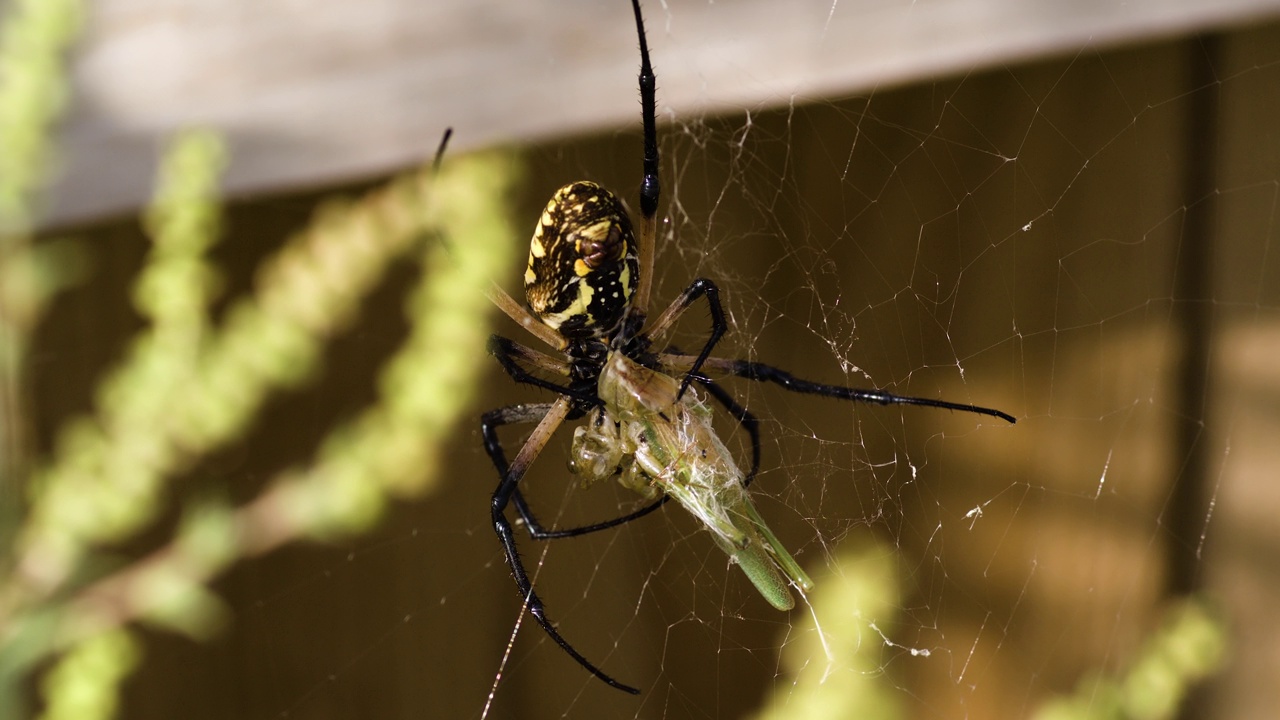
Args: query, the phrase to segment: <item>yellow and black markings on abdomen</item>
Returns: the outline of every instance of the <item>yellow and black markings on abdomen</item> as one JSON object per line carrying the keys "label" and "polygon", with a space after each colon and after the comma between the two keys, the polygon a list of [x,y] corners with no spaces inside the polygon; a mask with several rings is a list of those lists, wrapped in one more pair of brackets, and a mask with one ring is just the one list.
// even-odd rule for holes
{"label": "yellow and black markings on abdomen", "polygon": [[562,187],[546,206],[533,235],[525,278],[526,298],[533,313],[549,326],[568,338],[606,337],[615,329],[625,313],[638,277],[636,241],[631,222],[621,201],[612,192],[593,182],[579,181]]}

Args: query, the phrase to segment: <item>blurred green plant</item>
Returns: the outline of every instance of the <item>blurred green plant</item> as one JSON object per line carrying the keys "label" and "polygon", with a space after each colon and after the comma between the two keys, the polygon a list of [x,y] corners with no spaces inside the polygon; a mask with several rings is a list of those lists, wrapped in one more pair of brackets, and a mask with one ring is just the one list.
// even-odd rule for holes
{"label": "blurred green plant", "polygon": [[70,90],[64,79],[63,63],[65,51],[78,35],[85,10],[81,0],[13,0],[0,30],[0,190],[0,235],[10,242],[20,239],[30,230],[35,194],[46,178],[51,158],[50,128],[66,105]]}
{"label": "blurred green plant", "polygon": [[[166,152],[146,226],[154,245],[134,287],[133,302],[149,326],[133,341],[125,358],[100,384],[93,413],[61,427],[49,458],[23,458],[21,376],[24,352],[43,303],[66,281],[43,266],[67,256],[58,243],[30,241],[34,199],[50,159],[48,135],[66,93],[61,57],[79,24],[80,3],[19,0],[5,21],[0,63],[0,294],[5,402],[0,409],[6,513],[0,519],[5,548],[0,565],[0,718],[26,717],[22,689],[36,668],[44,668],[45,718],[113,716],[118,684],[140,660],[142,650],[127,628],[137,620],[203,638],[219,628],[224,610],[206,584],[237,561],[297,540],[353,533],[369,528],[392,497],[419,495],[433,487],[443,442],[473,396],[492,307],[484,294],[489,281],[513,262],[506,206],[518,170],[509,157],[466,157],[406,176],[356,202],[333,203],[261,268],[253,295],[234,303],[217,328],[208,319],[220,277],[204,256],[217,239],[222,221],[216,192],[226,153],[220,138],[206,132],[185,133]],[[382,371],[379,402],[328,435],[314,460],[281,473],[255,498],[237,507],[218,499],[173,497],[169,483],[211,452],[245,435],[268,396],[313,377],[327,340],[344,327],[392,262],[416,250],[425,272],[407,303],[411,335]],[[176,502],[185,515],[168,544],[120,566],[104,550],[151,527]]]}
{"label": "blurred green plant", "polygon": [[791,629],[782,653],[781,670],[790,677],[790,683],[778,686],[758,715],[756,720],[781,720],[785,718],[859,718],[865,720],[902,718],[902,705],[890,683],[885,681],[882,657],[878,651],[884,646],[884,635],[894,627],[901,602],[893,550],[870,543],[863,547],[841,549],[824,577],[815,578],[815,590],[808,596],[810,613],[806,621]]}
{"label": "blurred green plant", "polygon": [[1165,720],[1176,717],[1188,690],[1200,681],[1221,669],[1227,657],[1226,624],[1210,601],[1197,597],[1189,597],[1171,604],[1167,609],[1160,627],[1146,642],[1141,652],[1125,673],[1113,677],[1098,671],[1083,677],[1073,695],[1055,699],[1042,706],[1034,716],[1035,720]]}
{"label": "blurred green plant", "polygon": [[[78,35],[83,13],[82,0],[13,0],[0,27],[0,532],[12,527],[23,490],[17,479],[25,473],[27,443],[23,435],[23,360],[26,355],[27,340],[49,297],[74,277],[76,264],[64,243],[45,243],[33,249],[30,236],[37,193],[46,179],[51,157],[51,129],[65,105],[69,90],[64,77],[63,60],[65,51]],[[0,540],[7,544],[11,536],[1,533]]]}
{"label": "blurred green plant", "polygon": [[[891,720],[906,715],[899,694],[887,680],[881,652],[896,622],[900,594],[892,549],[870,545],[838,552],[825,577],[815,577],[808,621],[788,629],[780,670],[789,680],[779,684],[755,718],[762,720],[789,718],[854,718]],[[1222,668],[1227,658],[1226,623],[1211,601],[1192,596],[1169,604],[1160,627],[1150,636],[1127,671],[1115,676],[1096,670],[1084,676],[1074,694],[1049,700],[1032,716],[1037,720],[1168,720],[1176,717],[1189,689]]]}

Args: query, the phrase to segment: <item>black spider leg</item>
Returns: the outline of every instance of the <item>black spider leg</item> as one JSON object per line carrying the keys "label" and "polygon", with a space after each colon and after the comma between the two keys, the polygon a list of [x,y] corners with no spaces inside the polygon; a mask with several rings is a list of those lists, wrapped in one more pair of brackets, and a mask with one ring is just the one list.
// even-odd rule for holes
{"label": "black spider leg", "polygon": [[650,60],[641,8],[638,0],[632,0],[640,53],[639,88],[642,111],[643,141],[643,173],[639,196],[640,208],[638,273],[627,313],[615,338],[621,345],[636,337],[644,324],[649,308],[656,239],[656,216],[661,193],[659,149],[656,126],[656,80]]}
{"label": "black spider leg", "polygon": [[[518,488],[512,495],[512,500],[532,539],[542,541],[577,537],[623,525],[652,513],[667,503],[672,497],[666,495],[645,506],[625,515],[605,521],[568,529],[546,529],[536,518],[521,492]],[[752,465],[743,482],[744,487],[749,486],[758,473],[761,453],[758,419],[735,401],[727,391],[710,379],[699,377],[698,381],[739,423],[750,436],[752,452]],[[521,421],[508,419],[489,413],[482,419],[482,434],[487,448],[497,443],[496,430],[500,425]]]}
{"label": "black spider leg", "polygon": [[752,461],[751,468],[744,478],[743,483],[744,488],[749,487],[759,471],[761,456],[761,447],[759,431],[759,422],[757,417],[740,404],[721,386],[712,380],[702,377],[697,377],[698,382],[737,420],[739,424],[750,436]]}
{"label": "black spider leg", "polygon": [[743,378],[761,382],[771,382],[793,392],[881,405],[912,405],[952,410],[996,417],[1012,424],[1016,423],[1016,418],[1002,411],[975,405],[950,402],[936,399],[896,395],[879,390],[861,389],[812,382],[800,379],[781,369],[761,363],[742,360],[715,362],[716,367]]}
{"label": "black spider leg", "polygon": [[513,497],[513,503],[529,531],[530,537],[535,540],[552,540],[576,537],[620,526],[656,511],[670,500],[670,496],[665,495],[652,503],[626,515],[606,521],[569,529],[545,529],[536,519],[522,494],[517,490]]}
{"label": "black spider leg", "polygon": [[444,132],[433,159],[432,164],[432,172],[437,174],[443,160],[446,149],[453,133],[453,127],[447,127]]}
{"label": "black spider leg", "polygon": [[659,155],[656,128],[656,80],[651,66],[639,0],[632,0],[637,27],[641,60],[639,76],[639,88],[641,96],[644,152],[643,163],[643,176],[640,193],[640,207],[643,218],[652,218],[656,213],[660,197]]}
{"label": "black spider leg", "polygon": [[[548,618],[542,601],[533,588],[531,580],[521,561],[513,530],[504,513],[527,468],[568,413],[570,404],[569,397],[562,397],[553,404],[511,405],[486,413],[482,420],[482,431],[485,436],[485,448],[502,477],[491,499],[491,519],[525,606],[546,633],[572,658],[596,677],[610,686],[631,694],[640,694],[638,689],[621,683],[605,673],[588,660],[560,635]],[[517,456],[515,467],[509,465],[492,429],[498,425],[534,421],[540,422],[534,434]]]}
{"label": "black spider leg", "polygon": [[529,384],[568,397],[581,406],[588,406],[598,404],[598,399],[567,386],[548,381],[529,372],[519,365],[516,359],[523,356],[523,347],[514,341],[499,335],[490,335],[487,347],[488,352],[496,358],[510,377],[517,383]]}
{"label": "black spider leg", "polygon": [[727,321],[720,301],[718,288],[712,280],[705,278],[696,278],[671,304],[653,324],[647,333],[645,343],[661,336],[679,319],[698,298],[705,297],[711,314],[712,325],[710,334],[699,354],[682,379],[677,398],[678,402],[694,378],[699,378],[699,371],[727,330]]}

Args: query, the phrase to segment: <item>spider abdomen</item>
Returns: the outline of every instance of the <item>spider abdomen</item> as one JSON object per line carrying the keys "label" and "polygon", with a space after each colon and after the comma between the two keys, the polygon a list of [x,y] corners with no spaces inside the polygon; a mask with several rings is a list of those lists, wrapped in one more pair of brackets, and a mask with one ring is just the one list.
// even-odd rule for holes
{"label": "spider abdomen", "polygon": [[604,187],[592,182],[578,181],[567,185],[558,190],[546,207],[533,234],[525,277],[526,298],[531,310],[545,324],[571,339],[607,337],[616,328],[626,312],[639,272],[635,237],[629,217],[620,199]]}

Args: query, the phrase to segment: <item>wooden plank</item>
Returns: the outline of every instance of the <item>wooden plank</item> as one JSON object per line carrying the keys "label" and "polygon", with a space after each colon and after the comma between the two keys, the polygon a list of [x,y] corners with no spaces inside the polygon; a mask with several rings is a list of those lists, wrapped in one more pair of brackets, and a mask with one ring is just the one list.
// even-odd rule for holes
{"label": "wooden plank", "polygon": [[[168,134],[187,126],[214,126],[230,136],[234,154],[226,191],[238,195],[320,185],[401,168],[430,156],[444,127],[456,127],[458,150],[500,143],[516,143],[636,122],[636,46],[630,12],[625,2],[467,2],[436,0],[222,0],[102,0],[94,5],[88,36],[75,62],[76,106],[65,128],[63,169],[52,196],[49,223],[60,224],[134,210],[148,195],[157,149]],[[764,108],[871,91],[875,88],[1038,57],[1257,20],[1280,12],[1280,0],[1113,0],[1079,3],[972,0],[873,3],[743,1],[719,4],[675,0],[646,4],[652,54],[659,79],[659,110],[666,119]]]}

